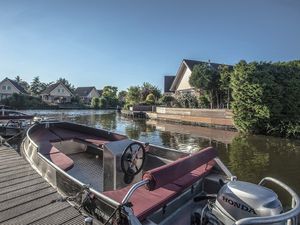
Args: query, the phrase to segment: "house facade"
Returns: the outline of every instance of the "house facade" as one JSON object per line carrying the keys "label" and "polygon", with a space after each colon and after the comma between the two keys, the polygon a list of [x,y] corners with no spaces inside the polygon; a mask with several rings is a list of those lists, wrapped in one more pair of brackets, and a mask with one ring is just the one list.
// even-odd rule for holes
{"label": "house facade", "polygon": [[53,84],[46,88],[41,94],[42,100],[48,103],[56,104],[61,103],[70,103],[73,95],[70,89],[60,82],[57,83]]}
{"label": "house facade", "polygon": [[75,95],[79,96],[82,102],[86,104],[90,104],[92,99],[92,98],[97,97],[101,96],[100,95],[98,91],[95,87],[78,87],[75,91]]}
{"label": "house facade", "polygon": [[6,99],[10,97],[15,93],[20,94],[28,94],[25,89],[21,86],[15,81],[8,78],[6,78],[0,82],[0,101],[4,99]]}
{"label": "house facade", "polygon": [[225,65],[223,64],[213,63],[194,60],[183,59],[177,72],[175,77],[169,90],[175,94],[188,93],[194,94],[198,92],[189,84],[189,80],[193,70],[194,66],[201,64],[207,64],[215,69],[218,69],[220,65]]}

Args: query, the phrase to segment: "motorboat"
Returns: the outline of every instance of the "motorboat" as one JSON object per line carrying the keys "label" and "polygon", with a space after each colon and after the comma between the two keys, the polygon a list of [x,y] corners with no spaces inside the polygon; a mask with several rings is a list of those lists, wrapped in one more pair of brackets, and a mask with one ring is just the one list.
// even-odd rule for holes
{"label": "motorboat", "polygon": [[5,106],[1,105],[0,108],[0,135],[4,137],[12,137],[21,133],[29,127],[34,118],[34,116],[25,114],[25,113],[20,112],[8,109]]}
{"label": "motorboat", "polygon": [[[289,186],[274,178],[266,177],[256,184],[238,180],[218,157],[217,150],[211,146],[193,153],[184,152],[129,139],[127,136],[108,131],[74,123],[53,121],[40,121],[29,128],[21,145],[21,152],[31,165],[53,186],[64,196],[62,199],[70,202],[95,221],[102,224],[159,225],[190,225],[211,224],[215,225],[244,224],[298,224],[298,217],[300,212],[299,197]],[[269,185],[281,187],[291,198],[291,205],[284,205],[275,190],[270,188]]]}

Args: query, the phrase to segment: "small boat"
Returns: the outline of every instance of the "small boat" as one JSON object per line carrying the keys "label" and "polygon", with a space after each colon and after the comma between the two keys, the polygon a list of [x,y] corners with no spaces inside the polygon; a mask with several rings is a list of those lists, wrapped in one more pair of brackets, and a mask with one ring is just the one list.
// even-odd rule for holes
{"label": "small boat", "polygon": [[0,135],[4,137],[11,137],[19,134],[30,126],[34,116],[23,113],[16,111],[7,109],[5,106],[1,105],[0,108],[1,108],[0,113]]}
{"label": "small boat", "polygon": [[[30,127],[21,145],[21,153],[44,178],[61,193],[65,196],[62,200],[68,200],[81,209],[94,220],[101,224],[160,225],[191,225],[210,224],[214,225],[245,224],[298,224],[298,217],[300,212],[299,197],[290,187],[275,178],[265,177],[257,184],[240,181],[231,173],[218,157],[216,149],[208,147],[191,154],[129,139],[124,135],[69,122],[42,121]],[[267,187],[269,184],[281,187],[291,198],[291,206],[283,205],[275,191]]]}

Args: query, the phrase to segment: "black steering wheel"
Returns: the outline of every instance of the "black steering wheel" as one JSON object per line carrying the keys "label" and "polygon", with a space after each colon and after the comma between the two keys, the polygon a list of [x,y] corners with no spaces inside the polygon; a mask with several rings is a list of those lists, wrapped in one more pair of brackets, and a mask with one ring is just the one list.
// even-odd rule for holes
{"label": "black steering wheel", "polygon": [[145,158],[146,154],[145,148],[143,144],[136,142],[131,142],[133,143],[129,144],[123,152],[121,159],[121,168],[124,173],[126,177],[132,177],[132,178],[141,171],[145,162]]}

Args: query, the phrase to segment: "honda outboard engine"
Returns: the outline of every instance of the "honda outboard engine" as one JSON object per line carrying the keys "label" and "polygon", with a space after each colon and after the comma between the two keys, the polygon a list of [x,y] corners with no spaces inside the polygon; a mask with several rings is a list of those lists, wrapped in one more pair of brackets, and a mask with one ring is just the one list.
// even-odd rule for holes
{"label": "honda outboard engine", "polygon": [[[220,224],[231,225],[235,222],[241,219],[252,217],[272,216],[277,215],[283,212],[283,208],[281,203],[278,198],[277,194],[273,191],[265,187],[246,182],[238,181],[230,181],[222,186],[215,200],[209,201],[204,214],[202,209],[200,223],[193,223],[196,224]],[[281,225],[281,223],[276,223],[276,225]]]}
{"label": "honda outboard engine", "polygon": [[230,181],[222,187],[218,194],[214,207],[212,209],[212,214],[225,224],[231,224],[235,221],[245,218],[252,217],[267,216],[271,216],[279,214],[283,211],[282,205],[278,198],[277,194],[273,191],[265,187],[246,182],[238,181]]}

